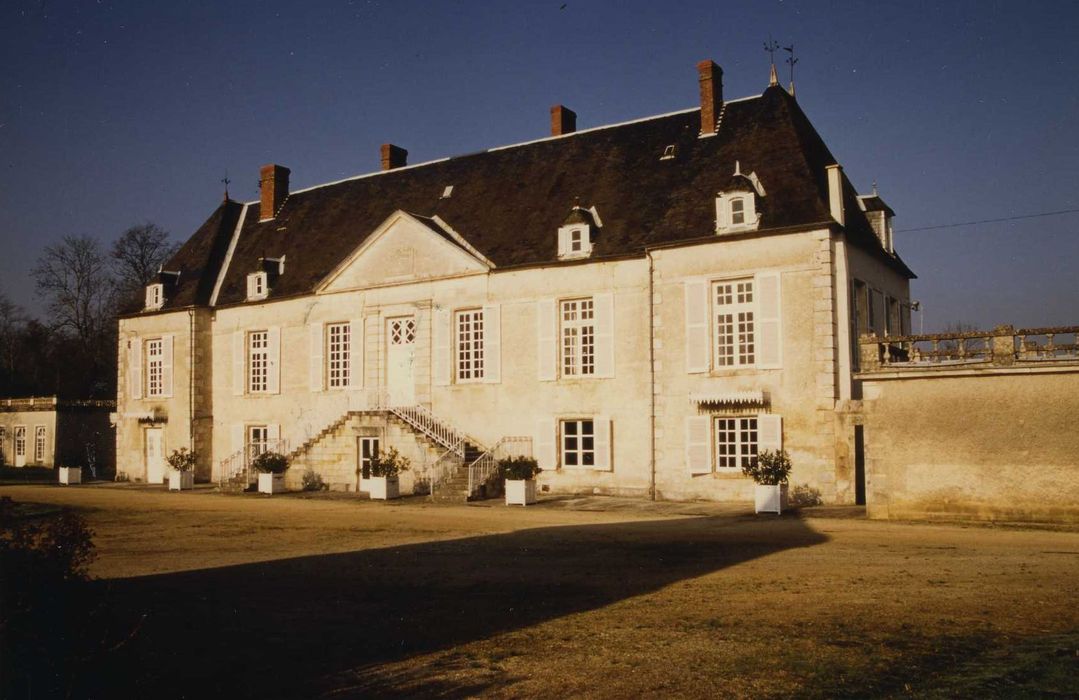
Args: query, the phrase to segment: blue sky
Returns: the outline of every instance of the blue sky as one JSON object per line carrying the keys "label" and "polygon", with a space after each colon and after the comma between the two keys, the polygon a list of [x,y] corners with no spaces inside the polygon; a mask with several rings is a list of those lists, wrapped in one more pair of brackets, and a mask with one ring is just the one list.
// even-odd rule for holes
{"label": "blue sky", "polygon": [[8,0],[0,13],[0,289],[32,311],[39,309],[28,273],[43,246],[69,234],[88,233],[108,242],[134,222],[155,221],[181,239],[191,234],[219,202],[226,170],[235,199],[255,199],[259,165],[272,161],[289,166],[294,189],[378,169],[378,145],[389,141],[408,148],[410,163],[546,136],[551,103],[573,107],[583,128],[691,107],[697,103],[696,61],[710,57],[722,66],[727,97],[757,94],[767,85],[766,38],[796,45],[798,100],[860,191],[875,182],[896,213],[897,248],[918,275],[912,295],[924,303],[926,331],[955,322],[1028,326],[1079,324],[1079,214],[907,233],[904,229],[1079,208],[1079,41],[1079,2],[1000,2],[562,2],[67,2]]}

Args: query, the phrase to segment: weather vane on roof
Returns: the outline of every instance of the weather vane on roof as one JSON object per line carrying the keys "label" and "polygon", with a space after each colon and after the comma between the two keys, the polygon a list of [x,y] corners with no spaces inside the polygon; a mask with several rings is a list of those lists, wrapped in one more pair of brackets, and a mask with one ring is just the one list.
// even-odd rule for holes
{"label": "weather vane on roof", "polygon": [[790,66],[790,92],[793,97],[795,92],[794,83],[794,67],[798,60],[794,55],[794,46],[793,43],[788,47],[783,47],[783,50],[789,53],[786,63]]}
{"label": "weather vane on roof", "polygon": [[220,180],[224,185],[224,199],[228,201],[229,197],[228,186],[231,181],[228,177],[226,169],[225,176]]}
{"label": "weather vane on roof", "polygon": [[769,53],[770,59],[770,73],[769,86],[773,86],[778,85],[778,80],[775,66],[774,55],[779,46],[778,42],[774,41],[770,34],[768,41],[764,43],[764,50]]}

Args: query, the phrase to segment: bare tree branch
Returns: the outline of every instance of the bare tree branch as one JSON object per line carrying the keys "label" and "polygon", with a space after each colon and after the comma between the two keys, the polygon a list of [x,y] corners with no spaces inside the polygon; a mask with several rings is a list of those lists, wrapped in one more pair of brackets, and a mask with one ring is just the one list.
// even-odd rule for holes
{"label": "bare tree branch", "polygon": [[52,328],[70,331],[88,348],[94,347],[112,319],[113,280],[96,239],[84,236],[66,236],[61,243],[46,247],[32,272],[38,291],[47,298]]}
{"label": "bare tree branch", "polygon": [[110,256],[118,287],[126,302],[133,298],[138,299],[143,288],[150,283],[161,266],[176,253],[178,246],[170,241],[170,233],[153,223],[147,222],[127,229],[113,244],[110,251]]}

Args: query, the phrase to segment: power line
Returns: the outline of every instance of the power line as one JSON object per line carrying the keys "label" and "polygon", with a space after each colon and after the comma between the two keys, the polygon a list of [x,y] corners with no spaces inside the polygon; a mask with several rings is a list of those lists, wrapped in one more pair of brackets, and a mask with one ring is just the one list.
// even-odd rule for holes
{"label": "power line", "polygon": [[990,223],[994,223],[1061,215],[1075,213],[1079,212],[1079,208],[1071,209],[999,218],[953,223],[898,230],[895,233],[915,232]]}

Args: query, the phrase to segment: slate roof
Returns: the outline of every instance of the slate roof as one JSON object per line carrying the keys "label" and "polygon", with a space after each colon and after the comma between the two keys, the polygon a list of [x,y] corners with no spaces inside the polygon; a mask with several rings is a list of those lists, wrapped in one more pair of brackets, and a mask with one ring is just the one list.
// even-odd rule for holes
{"label": "slate roof", "polygon": [[[592,258],[643,254],[646,247],[714,236],[714,196],[729,182],[737,159],[743,172],[756,172],[768,195],[760,200],[760,230],[827,224],[830,220],[825,166],[837,162],[792,97],[780,87],[770,87],[760,96],[727,102],[721,126],[715,137],[699,138],[699,108],[373,174],[292,192],[273,220],[259,222],[257,202],[251,204],[217,300],[219,305],[244,301],[247,274],[257,269],[259,257],[288,257],[287,272],[273,285],[272,298],[308,293],[398,208],[427,219],[437,215],[498,267],[548,263],[557,265],[557,229],[578,201],[594,205],[605,224],[594,242]],[[230,201],[221,206],[165,267],[182,272],[179,288],[166,302],[166,308],[207,303],[241,205]],[[852,243],[872,252],[906,276],[915,276],[900,259],[883,251],[857,201],[857,193],[844,177],[847,234]],[[676,144],[676,158],[660,160],[666,146]],[[441,196],[448,185],[454,186],[450,197]]]}

